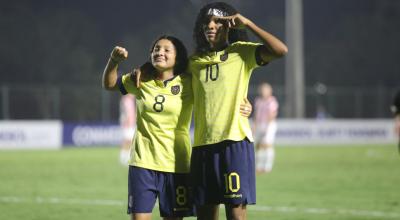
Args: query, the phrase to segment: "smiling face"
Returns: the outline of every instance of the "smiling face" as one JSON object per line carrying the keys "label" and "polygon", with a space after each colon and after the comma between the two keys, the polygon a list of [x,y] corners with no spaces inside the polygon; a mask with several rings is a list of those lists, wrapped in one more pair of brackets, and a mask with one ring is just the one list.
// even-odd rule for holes
{"label": "smiling face", "polygon": [[170,40],[166,39],[160,39],[155,45],[151,53],[151,60],[152,64],[158,71],[162,71],[171,70],[174,68],[176,61],[176,54],[177,56],[176,50],[173,44]]}
{"label": "smiling face", "polygon": [[203,25],[203,32],[206,39],[209,44],[210,44],[211,48],[216,47],[220,45],[226,44],[228,39],[228,28],[225,21],[211,16],[206,21]]}

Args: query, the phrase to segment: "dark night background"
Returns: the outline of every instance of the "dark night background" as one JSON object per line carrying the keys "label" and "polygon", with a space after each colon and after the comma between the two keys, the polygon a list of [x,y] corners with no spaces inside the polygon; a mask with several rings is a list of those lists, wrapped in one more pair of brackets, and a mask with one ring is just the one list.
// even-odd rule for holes
{"label": "dark night background", "polygon": [[[207,1],[196,0],[100,1],[36,1],[19,0],[2,2],[0,12],[0,85],[2,89],[1,101],[3,108],[0,112],[0,118],[10,118],[14,119],[27,118],[37,119],[46,118],[59,118],[65,120],[116,120],[118,108],[117,104],[118,94],[104,95],[101,88],[101,74],[111,51],[115,45],[124,46],[129,52],[129,59],[121,65],[121,71],[128,71],[133,67],[145,62],[149,54],[149,47],[155,38],[164,33],[173,35],[183,40],[190,52],[192,49],[192,30],[197,12]],[[378,118],[391,116],[388,110],[393,91],[400,86],[400,27],[400,0],[303,0],[305,69],[307,117],[314,117],[317,104],[323,104],[333,117],[348,118]],[[284,1],[262,0],[237,1],[229,1],[244,15],[266,30],[285,40]],[[260,69],[253,74],[249,97],[254,98],[258,81],[268,81],[276,88],[275,93],[280,101],[284,102],[284,58]],[[317,84],[327,85],[328,91],[323,94],[316,93],[314,89]],[[8,110],[4,110],[4,100],[8,100]]]}

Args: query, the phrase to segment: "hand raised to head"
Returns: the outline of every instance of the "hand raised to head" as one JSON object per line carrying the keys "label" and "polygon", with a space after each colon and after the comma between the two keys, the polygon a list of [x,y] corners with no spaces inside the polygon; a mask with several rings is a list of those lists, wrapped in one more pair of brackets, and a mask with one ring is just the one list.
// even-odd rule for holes
{"label": "hand raised to head", "polygon": [[244,29],[251,21],[240,14],[234,14],[236,15],[228,16],[212,16],[212,19],[226,21],[228,26],[228,28],[239,29]]}

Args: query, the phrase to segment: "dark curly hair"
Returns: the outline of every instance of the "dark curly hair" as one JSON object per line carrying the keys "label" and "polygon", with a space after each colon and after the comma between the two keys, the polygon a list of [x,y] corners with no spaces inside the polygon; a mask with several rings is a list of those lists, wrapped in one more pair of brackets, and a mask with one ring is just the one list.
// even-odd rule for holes
{"label": "dark curly hair", "polygon": [[[208,22],[209,18],[208,12],[210,8],[220,10],[224,12],[229,16],[237,14],[238,12],[234,7],[226,3],[222,2],[216,2],[205,5],[203,8],[201,8],[199,13],[198,13],[197,17],[193,31],[193,36],[195,44],[195,53],[205,53],[210,51],[210,46],[205,37],[203,29],[203,25]],[[246,30],[233,29],[229,29],[228,40],[231,44],[238,41],[248,41],[248,36]]]}
{"label": "dark curly hair", "polygon": [[[173,69],[174,71],[174,75],[178,75],[183,73],[186,71],[188,63],[188,57],[187,50],[183,43],[177,38],[172,36],[166,35],[162,35],[156,40],[154,42],[151,48],[150,53],[152,53],[157,42],[163,39],[169,40],[174,46],[176,50],[176,54],[175,65]],[[152,67],[152,71],[150,72],[155,72],[155,68],[151,65]]]}

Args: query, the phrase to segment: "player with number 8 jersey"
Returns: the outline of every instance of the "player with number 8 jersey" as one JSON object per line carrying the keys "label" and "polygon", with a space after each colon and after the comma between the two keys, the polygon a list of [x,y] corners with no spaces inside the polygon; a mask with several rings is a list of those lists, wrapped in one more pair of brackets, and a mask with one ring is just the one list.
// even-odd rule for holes
{"label": "player with number 8 jersey", "polygon": [[133,141],[129,163],[128,184],[128,214],[131,214],[132,219],[139,220],[151,219],[151,213],[158,198],[160,214],[164,219],[173,220],[179,220],[186,216],[191,216],[195,215],[194,205],[191,201],[188,174],[190,166],[191,144],[189,130],[193,105],[192,97],[191,76],[184,73],[187,66],[187,54],[186,49],[180,40],[171,36],[162,36],[156,40],[151,49],[150,62],[145,64],[149,69],[149,76],[140,83],[140,89],[137,88],[131,73],[118,76],[117,71],[118,64],[127,58],[128,53],[125,48],[115,47],[108,62],[103,75],[103,87],[109,90],[119,90],[123,95],[134,94],[136,98],[137,118],[137,129]]}
{"label": "player with number 8 jersey", "polygon": [[191,79],[190,75],[185,74],[178,75],[169,80],[164,81],[154,79],[142,82],[140,89],[136,88],[129,74],[121,76],[118,80],[118,86],[123,95],[129,93],[136,95],[138,112],[137,123],[138,128],[135,136],[132,151],[132,155],[129,164],[131,165],[165,172],[188,173],[190,166],[191,143],[188,131],[190,125],[192,110],[192,96]]}

